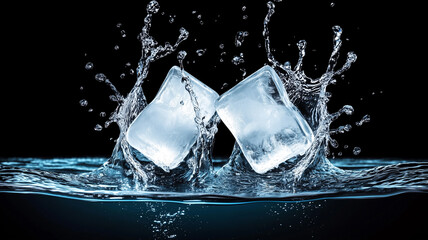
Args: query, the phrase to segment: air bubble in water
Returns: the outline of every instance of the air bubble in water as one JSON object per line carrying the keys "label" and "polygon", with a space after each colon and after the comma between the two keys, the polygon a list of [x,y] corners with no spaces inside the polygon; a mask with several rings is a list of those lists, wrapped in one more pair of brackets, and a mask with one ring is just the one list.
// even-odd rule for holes
{"label": "air bubble in water", "polygon": [[79,101],[80,106],[84,107],[88,105],[88,101],[85,99],[83,99]]}
{"label": "air bubble in water", "polygon": [[86,62],[85,68],[86,70],[90,70],[93,69],[94,66],[92,62],[88,62],[87,64]]}
{"label": "air bubble in water", "polygon": [[97,80],[99,82],[103,82],[107,79],[105,75],[102,73],[97,73],[95,76],[95,80]]}

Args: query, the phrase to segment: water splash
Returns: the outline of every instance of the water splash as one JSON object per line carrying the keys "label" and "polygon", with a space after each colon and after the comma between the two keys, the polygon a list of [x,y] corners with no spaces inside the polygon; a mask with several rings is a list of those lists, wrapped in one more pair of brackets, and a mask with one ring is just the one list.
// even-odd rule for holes
{"label": "water splash", "polygon": [[[267,4],[268,12],[265,18],[264,23],[263,36],[265,40],[265,47],[268,61],[278,73],[282,80],[287,91],[291,101],[299,108],[313,130],[315,135],[315,139],[312,145],[304,155],[292,161],[292,167],[289,163],[287,168],[281,170],[290,174],[289,178],[294,179],[295,183],[301,179],[306,172],[314,168],[318,168],[322,166],[332,166],[325,157],[329,152],[329,144],[334,147],[337,147],[337,141],[331,138],[330,133],[330,127],[331,123],[343,114],[351,115],[354,111],[351,105],[344,105],[340,110],[334,113],[329,113],[327,109],[327,104],[330,97],[326,90],[328,86],[335,81],[334,77],[340,75],[345,71],[350,68],[351,64],[356,61],[357,57],[353,52],[349,52],[346,62],[340,69],[336,70],[335,69],[339,55],[339,51],[342,44],[341,37],[343,31],[340,26],[333,26],[333,48],[326,71],[321,77],[313,79],[305,75],[303,68],[303,61],[307,44],[305,40],[300,40],[297,44],[299,52],[299,58],[293,70],[289,61],[282,64],[277,61],[271,50],[271,44],[269,30],[269,23],[273,14],[275,13],[275,4],[270,1]],[[238,146],[235,145],[234,151],[230,159],[229,166],[235,166],[237,160],[243,157]],[[242,165],[242,160],[237,164]]]}
{"label": "water splash", "polygon": [[[28,191],[60,194],[79,198],[114,199],[167,199],[234,202],[246,200],[273,199],[297,200],[330,196],[355,196],[359,194],[371,195],[394,193],[402,191],[428,191],[428,163],[391,162],[387,165],[382,165],[385,161],[370,160],[357,164],[351,161],[342,160],[333,164],[327,158],[331,147],[336,149],[339,145],[333,135],[348,132],[353,128],[349,123],[334,129],[330,128],[331,123],[344,114],[351,115],[355,111],[351,105],[345,105],[336,112],[330,113],[326,107],[331,95],[326,88],[336,81],[336,76],[342,76],[358,58],[353,52],[348,52],[346,61],[343,66],[337,68],[342,39],[343,29],[339,26],[333,26],[333,47],[325,73],[317,78],[307,77],[303,69],[305,56],[308,43],[304,40],[297,41],[298,59],[294,67],[288,60],[282,63],[276,59],[271,48],[269,25],[272,16],[275,12],[275,3],[267,2],[267,14],[263,22],[263,30],[264,44],[268,63],[273,67],[281,78],[291,100],[303,114],[313,131],[316,139],[304,155],[290,160],[265,174],[257,174],[250,167],[237,144],[227,162],[212,159],[211,155],[218,124],[220,119],[216,113],[211,119],[200,118],[198,99],[184,70],[185,51],[180,51],[177,56],[182,72],[183,86],[189,94],[195,115],[194,122],[198,129],[198,138],[190,153],[176,169],[166,172],[156,166],[128,144],[124,136],[130,124],[146,106],[147,102],[142,86],[148,75],[150,64],[175,52],[180,44],[189,37],[189,32],[183,28],[179,28],[179,35],[175,43],[159,44],[150,33],[153,15],[158,13],[160,6],[157,1],[151,1],[147,6],[142,30],[138,37],[141,44],[141,56],[136,69],[136,82],[127,95],[122,95],[105,74],[99,72],[95,76],[95,80],[108,86],[113,93],[109,98],[117,103],[117,107],[110,115],[104,125],[104,129],[114,122],[118,125],[120,132],[110,159],[56,159],[50,160],[24,159],[0,161],[0,190]],[[369,121],[371,116],[366,115],[354,125],[359,126]],[[88,70],[94,70],[93,64],[89,61],[84,67]],[[83,107],[88,107],[88,102],[84,98],[78,103]],[[361,153],[361,148],[355,146],[351,151],[356,154]],[[97,132],[103,129],[103,125],[97,124],[94,128]],[[244,39],[237,35],[238,45],[242,43]],[[130,69],[128,74],[133,75],[135,70]],[[219,48],[224,50],[224,44],[220,44]],[[126,67],[132,66],[127,62]]]}
{"label": "water splash", "polygon": [[140,162],[135,155],[133,149],[127,142],[125,138],[125,134],[130,124],[144,108],[147,104],[146,98],[143,92],[142,85],[147,77],[149,71],[149,67],[151,63],[164,57],[170,54],[176,50],[180,43],[187,39],[189,34],[186,29],[180,27],[178,38],[173,46],[168,42],[163,45],[159,44],[150,34],[152,19],[153,15],[159,11],[160,7],[159,3],[153,0],[149,2],[146,8],[147,15],[144,19],[144,25],[141,32],[138,37],[142,48],[141,53],[141,57],[138,63],[137,72],[137,80],[133,87],[126,97],[119,93],[119,92],[109,80],[104,82],[109,85],[113,92],[118,105],[116,109],[110,116],[105,125],[108,126],[114,122],[119,126],[120,134],[110,159],[106,162],[105,167],[110,167],[118,165],[125,168],[129,168],[137,187],[145,188],[150,180],[148,175]]}

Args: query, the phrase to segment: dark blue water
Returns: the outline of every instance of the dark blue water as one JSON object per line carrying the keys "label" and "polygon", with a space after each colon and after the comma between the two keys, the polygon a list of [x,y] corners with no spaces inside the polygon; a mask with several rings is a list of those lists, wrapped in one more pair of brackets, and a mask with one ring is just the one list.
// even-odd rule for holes
{"label": "dark blue water", "polygon": [[388,239],[424,239],[426,235],[426,222],[428,193],[409,193],[379,198],[341,199],[325,199],[297,202],[284,202],[268,201],[228,205],[189,204],[176,202],[152,201],[148,202],[134,201],[85,201],[48,195],[32,194],[0,193],[0,210],[3,223],[0,228],[3,234],[11,239],[20,239],[27,237],[34,239]]}

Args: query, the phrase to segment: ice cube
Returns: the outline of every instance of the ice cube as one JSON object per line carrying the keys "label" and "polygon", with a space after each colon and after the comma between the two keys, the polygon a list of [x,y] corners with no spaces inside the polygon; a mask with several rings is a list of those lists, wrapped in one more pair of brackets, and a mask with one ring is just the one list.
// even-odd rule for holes
{"label": "ice cube", "polygon": [[242,151],[247,160],[255,172],[262,174],[276,167],[281,163],[286,161],[296,156],[304,154],[313,141],[314,136],[312,130],[299,111],[290,101],[281,80],[275,71],[269,66],[265,66],[260,69],[220,96],[215,105],[217,112],[224,123],[234,136]]}
{"label": "ice cube", "polygon": [[[161,87],[153,101],[147,106],[143,110],[132,123],[127,132],[126,137],[129,144],[162,169],[168,171],[177,167],[184,159],[188,154],[195,143],[198,135],[198,130],[194,119],[195,114],[189,93],[185,90],[185,85],[182,81],[181,69],[175,65],[169,71]],[[219,95],[213,90],[185,71],[185,75],[189,77],[190,81],[199,104],[200,112],[200,117],[208,120],[215,114],[215,102]]]}

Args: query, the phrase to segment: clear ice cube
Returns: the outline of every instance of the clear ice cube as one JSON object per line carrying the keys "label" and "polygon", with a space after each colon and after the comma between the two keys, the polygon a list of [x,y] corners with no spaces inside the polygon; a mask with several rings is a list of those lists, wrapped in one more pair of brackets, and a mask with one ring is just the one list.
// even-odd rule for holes
{"label": "clear ice cube", "polygon": [[311,144],[314,138],[312,130],[299,111],[290,101],[281,80],[275,71],[269,66],[265,66],[254,73],[220,96],[215,105],[217,112],[224,123],[234,136],[242,151],[247,160],[255,172],[262,174],[276,167],[280,164],[296,156],[304,154]]}
{"label": "clear ice cube", "polygon": [[[126,133],[126,137],[129,144],[162,169],[168,171],[177,167],[189,153],[197,139],[198,131],[195,121],[195,114],[189,93],[185,90],[185,85],[182,81],[181,69],[176,66],[171,68],[166,77],[156,96],[150,104],[146,106],[133,122]],[[206,121],[210,119],[215,113],[215,101],[219,96],[216,92],[188,73],[184,71],[185,75],[189,77],[194,92],[197,98],[199,105],[201,118],[205,117]]]}

